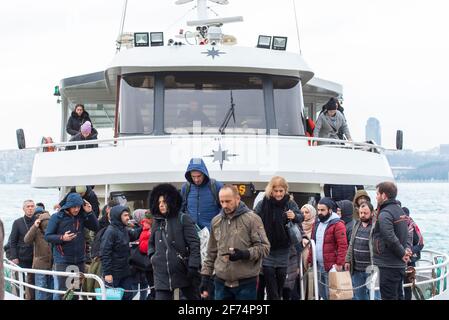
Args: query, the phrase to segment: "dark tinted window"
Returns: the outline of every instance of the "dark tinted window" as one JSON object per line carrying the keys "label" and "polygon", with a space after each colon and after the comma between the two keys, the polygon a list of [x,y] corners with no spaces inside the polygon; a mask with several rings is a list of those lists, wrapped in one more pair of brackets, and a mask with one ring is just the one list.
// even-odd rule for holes
{"label": "dark tinted window", "polygon": [[299,78],[283,77],[279,77],[273,76],[274,99],[277,130],[280,135],[290,135],[295,136],[304,135],[304,127],[302,121],[303,102],[301,82]]}
{"label": "dark tinted window", "polygon": [[122,79],[120,87],[120,103],[119,107],[120,117],[120,133],[127,134],[147,134],[152,133],[153,129],[154,115],[154,77],[147,75],[128,75]]}
{"label": "dark tinted window", "polygon": [[[166,133],[206,133],[217,134],[222,127],[224,133],[244,133],[249,134],[266,133],[266,125],[262,78],[258,76],[243,74],[219,73],[180,73],[167,74],[164,79],[165,85],[164,127]],[[234,105],[234,115],[231,111],[231,95]],[[228,123],[224,130],[226,119]]]}

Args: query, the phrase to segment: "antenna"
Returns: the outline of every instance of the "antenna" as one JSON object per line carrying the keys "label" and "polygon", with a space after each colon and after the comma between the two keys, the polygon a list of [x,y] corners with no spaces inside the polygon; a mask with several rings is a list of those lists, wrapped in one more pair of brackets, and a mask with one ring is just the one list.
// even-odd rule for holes
{"label": "antenna", "polygon": [[121,39],[123,33],[125,21],[126,16],[127,6],[128,0],[124,0],[124,5],[122,15],[120,26],[119,33],[117,40],[117,53],[120,51],[121,47],[122,40]]}
{"label": "antenna", "polygon": [[300,38],[300,34],[298,20],[296,9],[296,5],[295,0],[292,0],[294,9],[295,17],[296,26],[298,42],[299,46],[299,51],[302,56],[301,43]]}

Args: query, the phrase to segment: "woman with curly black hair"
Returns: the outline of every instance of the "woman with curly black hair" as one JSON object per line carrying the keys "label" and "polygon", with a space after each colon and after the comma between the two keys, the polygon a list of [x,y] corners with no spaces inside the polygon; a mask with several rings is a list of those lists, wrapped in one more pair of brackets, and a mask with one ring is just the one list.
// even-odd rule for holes
{"label": "woman with curly black hair", "polygon": [[201,266],[200,249],[200,240],[196,230],[195,225],[189,215],[181,212],[182,198],[177,189],[173,186],[169,184],[162,184],[155,187],[151,193],[150,202],[150,206],[154,221],[152,228],[148,252],[152,263],[154,275],[154,283],[156,294],[156,300],[173,300],[174,290],[179,288],[184,296],[189,300],[198,300],[200,297],[199,292],[200,276],[199,271]]}

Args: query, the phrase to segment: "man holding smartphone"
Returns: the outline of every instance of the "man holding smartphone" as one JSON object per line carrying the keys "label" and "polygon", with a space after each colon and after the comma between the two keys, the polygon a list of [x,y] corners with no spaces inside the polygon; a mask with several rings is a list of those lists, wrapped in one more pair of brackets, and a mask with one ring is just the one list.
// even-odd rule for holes
{"label": "man holding smartphone", "polygon": [[[80,195],[76,193],[70,193],[67,197],[67,201],[58,212],[51,216],[45,235],[45,240],[53,245],[54,270],[66,272],[84,272],[85,266],[85,245],[84,228],[94,231],[98,230],[99,226],[97,218],[92,209],[92,205],[87,201],[82,199]],[[64,291],[73,287],[78,290],[79,285],[76,281],[72,283],[73,279],[58,276],[55,288]],[[55,295],[53,300],[60,300],[60,295]]]}

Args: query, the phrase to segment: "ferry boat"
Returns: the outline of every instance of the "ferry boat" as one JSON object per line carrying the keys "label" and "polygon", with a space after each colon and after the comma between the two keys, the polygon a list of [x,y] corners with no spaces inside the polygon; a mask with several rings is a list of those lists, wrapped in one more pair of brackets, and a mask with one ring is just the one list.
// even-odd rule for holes
{"label": "ferry boat", "polygon": [[[327,139],[306,136],[306,118],[315,120],[322,106],[332,97],[340,99],[344,96],[341,84],[316,77],[301,54],[286,50],[287,38],[274,36],[254,35],[256,47],[237,46],[238,37],[223,33],[227,23],[242,21],[244,17],[208,18],[208,0],[197,0],[198,20],[186,22],[188,28],[171,38],[161,32],[123,33],[123,27],[118,39],[117,53],[106,70],[64,78],[57,89],[61,104],[61,142],[39,146],[33,165],[31,183],[34,188],[60,188],[61,198],[73,185],[92,185],[103,204],[110,198],[123,199],[132,210],[135,201],[143,202],[148,208],[151,191],[159,183],[171,183],[180,188],[185,179],[185,170],[191,158],[203,158],[212,177],[218,181],[238,185],[243,201],[250,207],[273,175],[284,176],[288,182],[290,191],[300,205],[321,197],[324,184],[333,184],[374,186],[381,181],[394,181],[393,175],[382,146],[367,142]],[[93,142],[70,142],[64,126],[77,103],[83,104],[96,129],[109,129],[113,137],[102,138],[100,133],[96,148],[77,148]],[[423,286],[432,287],[428,299],[447,298],[448,255],[428,250],[429,257],[421,260],[428,265],[417,267],[419,278]],[[32,270],[22,270],[6,261],[5,267],[17,272],[36,272]],[[176,5],[191,5],[192,0],[177,0]],[[209,0],[220,5],[228,5],[228,0]],[[310,146],[315,141],[327,142],[318,146]],[[8,279],[22,287],[25,282]],[[76,146],[76,150],[65,150],[70,146]],[[97,281],[104,287],[102,280],[97,277]]]}

